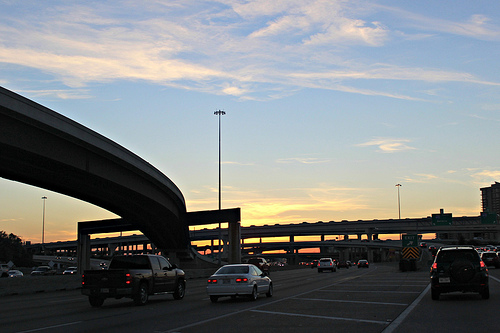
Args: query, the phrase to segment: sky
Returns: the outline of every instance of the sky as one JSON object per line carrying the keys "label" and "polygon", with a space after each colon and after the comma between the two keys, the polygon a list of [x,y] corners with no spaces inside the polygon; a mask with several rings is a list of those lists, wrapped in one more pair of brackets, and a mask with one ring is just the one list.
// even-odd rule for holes
{"label": "sky", "polygon": [[[481,188],[500,180],[500,141],[497,137],[500,114],[500,1],[443,0],[439,1],[239,0],[205,1],[176,0],[128,1],[22,1],[0,0],[0,85],[45,106],[100,133],[140,156],[169,177],[183,191],[188,211],[218,209],[218,120],[213,111],[222,110],[227,113],[221,117],[222,208],[242,208],[242,226],[284,223],[398,218],[399,207],[403,218],[425,217],[443,210],[456,216],[477,216],[481,210]],[[117,217],[111,212],[61,194],[0,178],[0,229],[35,243],[41,242],[43,211],[42,196],[46,196],[45,241],[76,240],[77,222]]]}

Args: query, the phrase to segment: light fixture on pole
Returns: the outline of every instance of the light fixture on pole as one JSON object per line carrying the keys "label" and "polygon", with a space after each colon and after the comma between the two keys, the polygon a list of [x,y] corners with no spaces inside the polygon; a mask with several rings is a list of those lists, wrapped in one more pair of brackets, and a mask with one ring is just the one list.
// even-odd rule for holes
{"label": "light fixture on pole", "polygon": [[400,200],[400,187],[403,185],[399,184],[394,185],[397,187],[398,195],[398,214],[399,220],[401,219],[401,215]]}
{"label": "light fixture on pole", "polygon": [[[221,116],[226,114],[226,112],[221,110],[214,111],[214,115],[218,116],[218,152],[219,150],[218,159],[218,172],[219,176],[218,189],[218,209],[221,210]],[[219,221],[219,235],[218,250],[219,264],[221,264],[221,245],[222,237],[221,224]]]}
{"label": "light fixture on pole", "polygon": [[43,251],[44,241],[44,233],[45,217],[45,203],[47,198],[48,197],[44,196],[41,198],[43,201],[43,209],[42,226],[42,249]]}

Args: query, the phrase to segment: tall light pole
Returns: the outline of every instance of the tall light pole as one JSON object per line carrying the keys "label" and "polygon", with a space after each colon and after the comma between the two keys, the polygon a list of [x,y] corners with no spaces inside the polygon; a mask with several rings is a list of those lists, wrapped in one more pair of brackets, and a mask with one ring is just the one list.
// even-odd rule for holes
{"label": "tall light pole", "polygon": [[[401,220],[401,216],[400,201],[400,188],[402,185],[398,183],[398,184],[394,185],[397,187],[398,197],[398,214],[399,220]],[[400,232],[400,240],[402,239],[402,235]]]}
{"label": "tall light pole", "polygon": [[399,220],[401,220],[401,216],[400,199],[400,187],[403,185],[399,184],[394,185],[397,187],[398,197],[398,212]]}
{"label": "tall light pole", "polygon": [[[219,151],[218,158],[218,175],[219,179],[218,186],[218,209],[221,210],[221,116],[226,114],[226,112],[221,110],[214,111],[214,115],[218,116],[218,153]],[[221,222],[219,222],[219,237],[218,248],[219,266],[221,263],[221,243],[222,239]]]}
{"label": "tall light pole", "polygon": [[44,234],[45,216],[45,205],[47,197],[45,196],[44,195],[41,199],[43,200],[43,209],[42,226],[42,249],[43,251],[44,243]]}

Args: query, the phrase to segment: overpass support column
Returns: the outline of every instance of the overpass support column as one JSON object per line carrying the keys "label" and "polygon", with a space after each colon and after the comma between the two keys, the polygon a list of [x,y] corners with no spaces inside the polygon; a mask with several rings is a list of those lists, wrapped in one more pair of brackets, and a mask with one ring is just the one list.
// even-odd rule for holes
{"label": "overpass support column", "polygon": [[83,274],[83,270],[90,269],[90,254],[91,252],[90,235],[86,234],[81,234],[79,231],[77,241],[77,250],[78,274]]}
{"label": "overpass support column", "polygon": [[230,222],[228,227],[229,231],[229,247],[228,260],[230,264],[241,263],[241,231],[240,222]]}
{"label": "overpass support column", "polygon": [[369,248],[367,248],[367,258],[368,262],[373,263],[374,261],[374,250]]}
{"label": "overpass support column", "polygon": [[290,236],[289,238],[289,242],[291,243],[294,242],[294,236]]}
{"label": "overpass support column", "polygon": [[321,240],[320,238],[321,242],[323,242],[325,241],[325,236],[323,233],[321,236]]}

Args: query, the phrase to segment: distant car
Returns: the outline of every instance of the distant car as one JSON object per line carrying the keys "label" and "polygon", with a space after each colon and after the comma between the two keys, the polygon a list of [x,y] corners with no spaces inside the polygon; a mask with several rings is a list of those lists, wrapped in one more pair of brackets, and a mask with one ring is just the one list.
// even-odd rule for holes
{"label": "distant car", "polygon": [[256,257],[248,259],[248,264],[252,264],[256,266],[261,270],[266,273],[269,274],[269,268],[270,266],[268,262],[264,258],[260,257]]}
{"label": "distant car", "polygon": [[336,264],[334,262],[331,258],[321,258],[318,263],[317,269],[318,267],[318,273],[320,273],[325,270],[329,270],[332,272],[336,272],[337,268]]}
{"label": "distant car", "polygon": [[346,269],[350,268],[351,265],[349,261],[339,261],[337,267],[340,268],[348,268]]}
{"label": "distant car", "polygon": [[23,277],[24,275],[21,271],[17,270],[9,270],[7,273],[9,278]]}
{"label": "distant car", "polygon": [[472,246],[449,246],[440,248],[431,267],[430,275],[431,285],[431,294],[432,300],[439,300],[440,294],[459,291],[464,292],[479,292],[483,299],[489,299],[489,276],[487,266],[481,259],[476,249]]}
{"label": "distant car", "polygon": [[233,297],[242,296],[250,298],[252,300],[256,300],[259,294],[265,293],[267,297],[273,297],[273,286],[271,278],[256,266],[252,264],[233,264],[229,265],[226,265],[217,270],[208,280],[206,289],[212,303],[217,302],[220,297],[229,296]]}
{"label": "distant car", "polygon": [[500,268],[500,259],[498,256],[497,252],[489,251],[491,252],[484,252],[481,254],[481,258],[482,260],[486,265],[487,266],[495,266],[495,268]]}
{"label": "distant car", "polygon": [[63,275],[72,275],[77,273],[77,267],[68,267],[67,269],[63,271]]}
{"label": "distant car", "polygon": [[363,259],[362,259],[358,261],[357,265],[358,269],[364,267],[369,268],[369,262],[367,260]]}
{"label": "distant car", "polygon": [[419,246],[420,244],[420,247],[425,248],[427,248],[427,243],[423,242],[420,242]]}
{"label": "distant car", "polygon": [[311,268],[316,268],[318,266],[318,262],[320,261],[316,260],[313,260],[311,263]]}
{"label": "distant car", "polygon": [[56,273],[55,269],[54,271],[50,266],[38,266],[36,269],[31,272],[31,275],[55,275]]}

